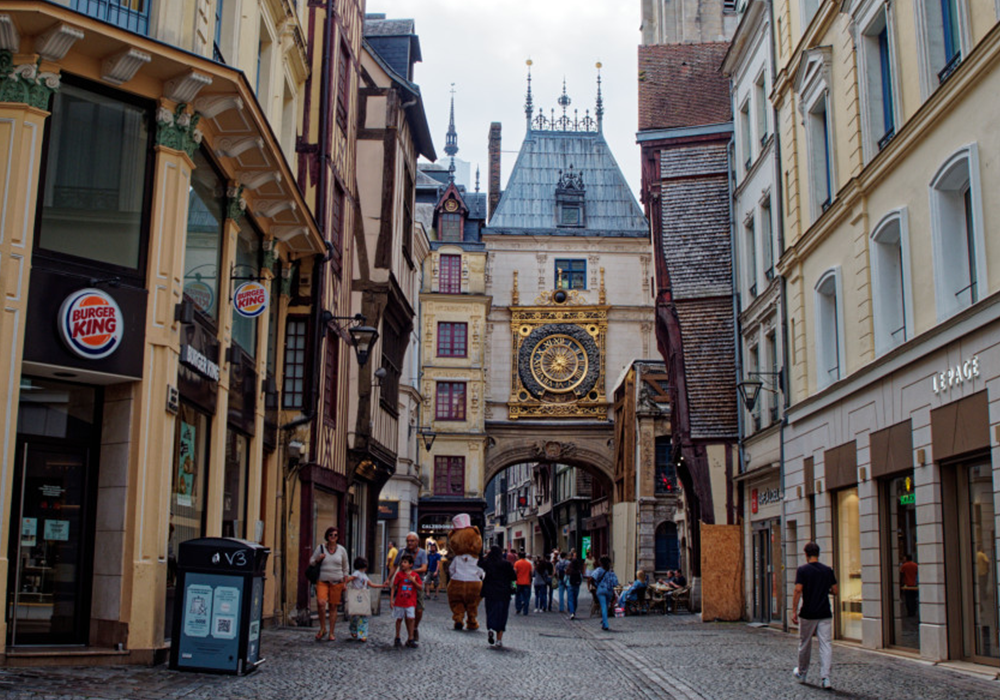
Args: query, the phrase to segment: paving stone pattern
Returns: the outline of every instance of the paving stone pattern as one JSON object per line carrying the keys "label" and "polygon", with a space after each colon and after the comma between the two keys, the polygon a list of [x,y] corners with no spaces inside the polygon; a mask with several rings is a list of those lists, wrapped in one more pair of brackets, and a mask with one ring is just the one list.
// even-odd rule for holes
{"label": "paving stone pattern", "polygon": [[[242,678],[129,666],[29,669],[0,669],[0,698],[19,700],[159,700],[163,699],[206,700],[400,698],[537,700],[554,697],[617,700],[622,698],[711,699],[838,698],[920,700],[979,700],[1000,697],[1000,683],[916,661],[836,645],[834,652],[833,693],[793,682],[790,671],[795,662],[796,640],[790,635],[737,623],[702,624],[696,615],[644,616],[612,620],[612,632],[602,632],[599,619],[569,620],[558,612],[511,617],[503,650],[488,647],[485,632],[454,631],[443,596],[441,601],[429,601],[421,632],[420,649],[394,649],[391,618],[386,614],[371,619],[369,643],[349,641],[347,623],[338,623],[336,643],[315,643],[315,629],[291,628],[263,632],[262,648],[267,661],[257,672]],[[588,610],[591,602],[581,595],[581,609]]]}

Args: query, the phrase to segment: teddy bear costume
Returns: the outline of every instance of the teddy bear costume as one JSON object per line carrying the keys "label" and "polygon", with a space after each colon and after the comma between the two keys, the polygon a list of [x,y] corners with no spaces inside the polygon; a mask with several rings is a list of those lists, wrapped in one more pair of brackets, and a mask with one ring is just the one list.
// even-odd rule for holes
{"label": "teddy bear costume", "polygon": [[482,539],[479,529],[471,525],[471,517],[467,514],[458,514],[453,519],[453,529],[449,537],[448,546],[451,561],[449,567],[450,579],[447,588],[448,601],[452,612],[455,629],[461,629],[464,621],[467,630],[476,630],[479,626],[477,620],[482,583],[485,573],[477,564],[482,551]]}

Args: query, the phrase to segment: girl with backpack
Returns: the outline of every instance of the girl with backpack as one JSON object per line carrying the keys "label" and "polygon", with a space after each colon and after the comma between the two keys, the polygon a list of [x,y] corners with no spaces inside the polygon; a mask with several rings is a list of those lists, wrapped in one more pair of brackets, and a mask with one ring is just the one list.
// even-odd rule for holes
{"label": "girl with backpack", "polygon": [[614,603],[616,595],[615,588],[620,584],[612,568],[610,557],[603,555],[600,559],[600,566],[592,573],[592,580],[595,586],[596,594],[600,605],[602,618],[602,629],[606,631],[610,630],[608,623],[608,610]]}

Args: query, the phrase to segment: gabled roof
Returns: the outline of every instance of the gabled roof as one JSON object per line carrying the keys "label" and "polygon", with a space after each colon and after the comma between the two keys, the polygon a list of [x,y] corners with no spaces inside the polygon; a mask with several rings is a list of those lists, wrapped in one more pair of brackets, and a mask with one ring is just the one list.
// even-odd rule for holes
{"label": "gabled roof", "polygon": [[[526,135],[505,190],[485,234],[512,234],[639,237],[649,235],[648,223],[601,133],[588,131],[546,131],[532,129]],[[585,226],[557,228],[556,187],[562,173],[571,170],[581,174],[585,192]]]}
{"label": "gabled roof", "polygon": [[713,43],[653,45],[639,46],[639,131],[724,123],[731,120],[731,100],[728,80],[721,70],[729,45],[722,42]]}

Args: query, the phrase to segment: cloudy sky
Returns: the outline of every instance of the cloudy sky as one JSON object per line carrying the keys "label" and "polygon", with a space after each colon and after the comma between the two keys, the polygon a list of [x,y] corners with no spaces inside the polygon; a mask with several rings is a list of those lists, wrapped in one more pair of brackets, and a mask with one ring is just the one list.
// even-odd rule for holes
{"label": "cloudy sky", "polygon": [[367,13],[385,13],[389,19],[413,18],[421,44],[423,61],[415,66],[415,81],[420,85],[438,157],[443,157],[451,84],[455,84],[456,125],[460,148],[457,158],[470,161],[473,181],[477,163],[482,171],[482,191],[487,189],[487,145],[490,122],[502,122],[503,181],[505,185],[525,133],[524,101],[526,88],[526,59],[531,59],[535,110],[542,106],[547,116],[556,107],[564,76],[572,104],[569,111],[590,109],[593,116],[596,93],[596,62],[602,62],[605,137],[629,184],[637,194],[640,180],[638,146],[634,143],[637,126],[637,46],[640,40],[640,1],[632,0],[366,0]]}

